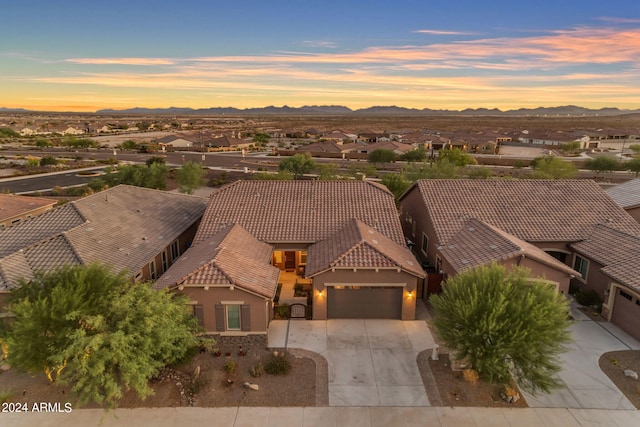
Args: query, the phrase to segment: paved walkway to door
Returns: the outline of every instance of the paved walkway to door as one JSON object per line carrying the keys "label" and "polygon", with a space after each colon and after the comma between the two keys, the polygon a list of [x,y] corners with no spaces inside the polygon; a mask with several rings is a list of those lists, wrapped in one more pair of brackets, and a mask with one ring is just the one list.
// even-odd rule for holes
{"label": "paved walkway to door", "polygon": [[411,321],[368,319],[337,319],[324,321],[316,320],[273,321],[269,327],[268,346],[274,348],[279,347],[300,348],[318,353],[327,359],[329,370],[329,406],[430,406],[416,362],[417,354],[434,346],[434,342],[425,321]]}

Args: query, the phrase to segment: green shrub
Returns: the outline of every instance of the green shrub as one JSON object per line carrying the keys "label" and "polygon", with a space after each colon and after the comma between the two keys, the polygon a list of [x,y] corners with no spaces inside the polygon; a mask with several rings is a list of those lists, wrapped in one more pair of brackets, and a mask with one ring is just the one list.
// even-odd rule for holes
{"label": "green shrub", "polygon": [[224,368],[227,372],[230,375],[234,373],[236,368],[236,362],[232,360],[230,360],[225,363]]}
{"label": "green shrub", "polygon": [[268,374],[275,375],[286,375],[291,369],[291,364],[288,353],[284,352],[280,352],[274,351],[269,358],[266,364],[264,369]]}
{"label": "green shrub", "polygon": [[576,292],[575,296],[576,300],[580,305],[585,306],[597,306],[601,307],[602,301],[596,291],[592,290],[587,290],[581,289]]}
{"label": "green shrub", "polygon": [[39,164],[40,166],[55,165],[59,162],[57,160],[55,157],[51,156],[45,156],[40,159]]}
{"label": "green shrub", "polygon": [[259,363],[255,365],[250,368],[250,374],[254,377],[259,377],[265,372],[265,368],[263,364],[260,362]]}

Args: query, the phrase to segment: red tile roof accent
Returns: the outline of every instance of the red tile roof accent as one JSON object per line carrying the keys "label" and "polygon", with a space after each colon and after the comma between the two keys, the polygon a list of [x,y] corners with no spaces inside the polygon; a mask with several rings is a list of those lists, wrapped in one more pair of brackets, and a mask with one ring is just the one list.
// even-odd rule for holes
{"label": "red tile roof accent", "polygon": [[533,259],[552,268],[562,271],[570,275],[580,275],[565,264],[557,260],[537,247],[505,232],[489,225],[475,218],[471,218],[465,222],[460,230],[450,239],[449,243],[439,247],[440,252],[453,268],[457,272],[480,265],[516,258],[522,256]]}
{"label": "red tile roof accent", "polygon": [[230,224],[240,224],[260,241],[271,243],[312,243],[325,239],[355,218],[364,222],[398,244],[404,245],[404,239],[393,196],[384,186],[366,181],[238,181],[222,188],[211,195],[209,203],[194,241],[198,243],[214,235],[221,229]]}
{"label": "red tile roof accent", "polygon": [[424,273],[414,256],[407,248],[392,241],[363,222],[355,219],[350,221],[343,227],[327,238],[310,246],[308,250],[308,263],[306,269],[306,276],[311,277],[332,268],[394,268],[406,271],[418,277],[425,277]]}
{"label": "red tile roof accent", "polygon": [[215,235],[189,248],[158,280],[154,285],[155,289],[174,288],[179,286],[210,285],[234,285],[268,298],[273,298],[277,287],[279,272],[277,268],[270,265],[272,246],[261,242],[256,239],[240,225],[230,225],[221,230]]}

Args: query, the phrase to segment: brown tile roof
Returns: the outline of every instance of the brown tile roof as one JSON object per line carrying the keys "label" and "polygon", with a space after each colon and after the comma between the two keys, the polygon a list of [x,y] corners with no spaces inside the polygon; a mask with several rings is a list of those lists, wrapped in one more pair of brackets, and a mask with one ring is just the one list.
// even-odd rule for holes
{"label": "brown tile roof", "polygon": [[4,230],[0,231],[0,259],[19,250],[55,235],[84,224],[86,220],[76,207],[75,203],[69,203],[49,211],[41,215],[31,218]]}
{"label": "brown tile roof", "polygon": [[158,289],[169,287],[174,288],[181,285],[187,286],[200,285],[233,285],[269,298],[274,298],[280,270],[270,265],[270,260],[272,249],[271,245],[258,241],[240,225],[230,225],[221,230],[217,234],[190,248],[159,278],[154,287]]}
{"label": "brown tile roof", "polygon": [[452,237],[448,243],[438,248],[443,256],[457,272],[480,265],[488,264],[494,261],[498,262],[515,258],[522,256],[533,259],[552,268],[577,276],[579,274],[565,264],[560,262],[537,247],[518,238],[510,235],[475,218],[471,218],[466,221],[458,232]]}
{"label": "brown tile roof", "polygon": [[462,227],[466,220],[475,217],[512,235],[529,242],[577,241],[584,239],[597,224],[606,224],[631,234],[640,235],[640,225],[620,207],[615,204],[595,182],[588,180],[420,180],[408,191],[420,191],[425,208],[425,212],[432,219],[439,244],[447,243]]}
{"label": "brown tile roof", "polygon": [[[56,267],[64,263],[88,263],[99,261],[118,271],[125,269],[135,273],[200,218],[206,207],[206,199],[131,186],[121,185],[70,203],[23,222],[0,232],[0,271],[25,271],[21,266],[28,265],[31,271]],[[0,280],[0,285],[9,286],[14,282],[10,273]]]}
{"label": "brown tile roof", "polygon": [[405,243],[393,196],[384,186],[365,181],[238,181],[221,188],[212,194],[206,211],[194,240],[196,244],[214,235],[225,226],[236,223],[241,225],[259,240],[268,243],[314,243],[324,239],[343,227],[352,219],[359,219],[400,245]]}
{"label": "brown tile roof", "polygon": [[57,200],[40,197],[23,196],[8,194],[0,194],[0,221],[11,218],[27,214],[41,208],[48,207],[53,207],[57,202]]}
{"label": "brown tile roof", "polygon": [[637,178],[609,188],[604,191],[620,206],[625,209],[640,206],[640,179]]}
{"label": "brown tile roof", "polygon": [[604,225],[600,225],[595,227],[590,235],[584,240],[570,244],[570,247],[579,253],[600,264],[605,266],[630,257],[636,253],[640,253],[640,237],[628,234]]}
{"label": "brown tile roof", "polygon": [[627,234],[606,226],[598,226],[588,238],[583,241],[571,244],[571,248],[582,255],[604,266],[601,271],[608,276],[620,283],[640,291],[640,237]]}
{"label": "brown tile roof", "polygon": [[635,290],[635,291],[640,292],[640,257],[637,253],[630,257],[614,264],[605,267],[600,271],[617,282]]}
{"label": "brown tile roof", "polygon": [[311,277],[321,272],[334,268],[386,268],[401,269],[419,277],[426,277],[414,256],[406,247],[399,245],[361,221],[353,219],[332,235],[321,241],[309,246],[307,259],[306,276]]}

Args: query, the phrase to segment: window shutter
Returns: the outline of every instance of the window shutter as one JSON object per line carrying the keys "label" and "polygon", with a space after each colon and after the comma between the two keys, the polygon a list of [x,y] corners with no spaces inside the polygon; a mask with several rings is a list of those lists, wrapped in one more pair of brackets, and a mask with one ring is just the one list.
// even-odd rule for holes
{"label": "window shutter", "polygon": [[203,306],[199,304],[193,306],[194,314],[197,320],[199,325],[204,328],[204,319]]}
{"label": "window shutter", "polygon": [[250,305],[241,305],[241,330],[244,331],[251,331],[251,320]]}
{"label": "window shutter", "polygon": [[225,331],[225,312],[224,305],[216,304],[215,307],[216,330],[217,331]]}

